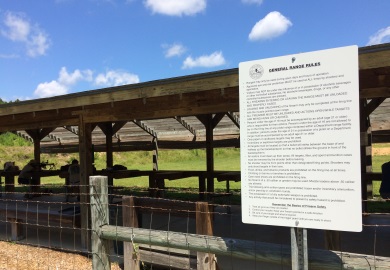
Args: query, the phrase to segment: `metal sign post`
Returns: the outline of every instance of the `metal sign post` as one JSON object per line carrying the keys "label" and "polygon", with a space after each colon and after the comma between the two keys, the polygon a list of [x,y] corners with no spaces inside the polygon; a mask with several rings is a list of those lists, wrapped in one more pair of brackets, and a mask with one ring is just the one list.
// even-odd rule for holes
{"label": "metal sign post", "polygon": [[291,228],[291,254],[292,270],[308,270],[308,256],[307,235],[307,229],[303,228]]}

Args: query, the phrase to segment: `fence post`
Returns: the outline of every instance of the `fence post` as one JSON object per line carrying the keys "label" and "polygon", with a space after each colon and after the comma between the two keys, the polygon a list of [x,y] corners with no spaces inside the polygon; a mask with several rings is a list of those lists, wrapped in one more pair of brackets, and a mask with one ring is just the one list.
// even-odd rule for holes
{"label": "fence post", "polygon": [[[212,236],[213,234],[212,212],[213,208],[212,206],[209,206],[208,202],[196,202],[196,234],[199,234]],[[197,269],[200,270],[207,270],[205,269],[216,270],[216,258],[215,254],[199,252],[197,252]]]}
{"label": "fence post", "polygon": [[108,180],[106,176],[90,176],[90,190],[91,224],[92,234],[91,236],[93,260],[92,263],[92,269],[97,270],[107,270],[111,269],[110,260],[109,253],[110,255],[110,247],[111,241],[107,240],[100,239],[101,230],[101,226],[109,224],[108,192]]}
{"label": "fence post", "polygon": [[307,235],[307,229],[301,228],[291,228],[291,258],[292,270],[308,270],[308,256]]}
{"label": "fence post", "polygon": [[[122,203],[122,207],[123,227],[131,227],[138,228],[139,226],[138,216],[138,212],[135,207],[134,197],[124,196]],[[139,251],[135,250],[132,242],[124,242],[124,270],[140,270],[140,256]]]}

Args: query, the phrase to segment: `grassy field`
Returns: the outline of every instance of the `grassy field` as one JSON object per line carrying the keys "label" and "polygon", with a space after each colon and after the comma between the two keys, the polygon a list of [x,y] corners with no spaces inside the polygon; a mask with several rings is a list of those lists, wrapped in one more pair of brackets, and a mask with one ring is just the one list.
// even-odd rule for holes
{"label": "grassy field", "polygon": [[[206,170],[206,155],[204,150],[175,150],[173,151],[159,151],[159,170]],[[114,153],[114,164],[121,164],[125,166],[129,169],[148,170],[152,169],[152,152],[127,152],[125,153]],[[31,159],[33,158],[33,150],[32,146],[16,146],[8,147],[2,146],[0,149],[0,162],[11,161],[15,161],[17,166],[21,167]],[[214,155],[215,163],[215,170],[240,170],[240,154],[239,149],[215,149]],[[180,188],[188,190],[192,193],[195,193],[198,187],[198,178],[188,178],[175,181],[166,181],[166,188]],[[140,178],[120,179],[114,181],[115,186],[132,187],[142,189],[148,188],[148,180],[145,176]],[[77,158],[76,154],[69,155],[57,154],[47,155],[49,154],[42,154],[41,161],[48,161],[55,164],[57,169],[61,166],[69,163],[73,158]],[[373,172],[380,172],[382,164],[390,160],[390,155],[375,155],[373,158]],[[95,153],[94,158],[95,165],[97,169],[105,169],[105,153]],[[42,178],[42,183],[46,184],[63,185],[64,181],[56,177],[49,177],[47,178]],[[240,192],[240,182],[231,182],[230,186],[233,191]],[[374,180],[374,195],[378,197],[380,182]],[[216,190],[225,190],[225,182],[219,183],[216,180],[215,185]],[[376,144],[373,148],[390,148],[389,144]]]}
{"label": "grassy field", "polygon": [[[159,170],[206,170],[206,154],[204,150],[177,150],[173,151],[159,151]],[[129,169],[148,170],[152,170],[152,152],[123,152],[114,154],[114,164],[120,164],[125,166]],[[240,170],[240,154],[239,149],[215,149],[214,155],[215,157],[215,170]],[[33,148],[29,146],[21,147],[0,147],[0,152],[1,162],[10,161],[14,161],[21,169],[33,156]],[[55,155],[42,154],[41,161],[47,161],[54,164],[58,170],[62,165],[70,163],[72,159],[77,158],[76,154],[68,155],[59,154]],[[140,178],[118,179],[114,182],[115,186],[146,188],[148,187],[148,177],[138,177]],[[198,178],[188,178],[183,180],[171,181],[166,181],[166,188],[183,188],[198,189]],[[104,169],[106,161],[104,153],[95,153],[94,158],[94,164],[97,169]],[[43,184],[58,185],[63,185],[64,180],[57,177],[46,177],[41,180]],[[225,189],[225,183],[215,182],[215,189]],[[240,183],[232,182],[230,188],[236,190],[240,190]]]}

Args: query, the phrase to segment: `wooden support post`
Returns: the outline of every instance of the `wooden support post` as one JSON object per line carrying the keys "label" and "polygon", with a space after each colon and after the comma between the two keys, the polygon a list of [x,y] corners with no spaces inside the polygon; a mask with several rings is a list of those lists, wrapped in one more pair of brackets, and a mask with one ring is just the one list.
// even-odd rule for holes
{"label": "wooden support post", "polygon": [[[32,138],[34,139],[34,159],[37,164],[41,163],[40,152],[40,139],[39,137],[40,136]],[[41,180],[39,176],[32,178],[32,185],[30,188],[32,193],[39,193],[40,189]]]}
{"label": "wooden support post", "polygon": [[[213,222],[212,215],[213,207],[206,202],[196,202],[196,233],[198,234],[212,236],[213,234]],[[214,254],[209,253],[197,252],[197,270],[205,270],[207,269],[212,270],[216,270],[216,258]]]}
{"label": "wooden support post", "polygon": [[91,176],[89,180],[90,180],[90,194],[91,216],[91,229],[92,233],[91,238],[92,253],[93,257],[92,265],[92,269],[101,270],[107,270],[111,269],[110,256],[110,247],[111,241],[100,238],[101,226],[109,224],[108,194],[108,181],[106,176]]}
{"label": "wooden support post", "polygon": [[202,123],[205,127],[206,133],[206,155],[207,177],[207,198],[212,198],[212,194],[214,193],[214,180],[213,176],[214,172],[214,165],[213,144],[213,127],[214,129],[212,114],[207,114],[209,115],[200,115],[196,117],[202,122]]}
{"label": "wooden support post", "polygon": [[[122,205],[123,227],[128,227],[139,228],[139,223],[137,209],[135,208],[134,197],[130,197],[126,196],[127,197],[123,197]],[[140,255],[139,250],[134,250],[135,245],[131,242],[124,242],[124,270],[140,270]]]}
{"label": "wooden support post", "polygon": [[[113,135],[113,127],[111,122],[105,124],[105,128],[104,132],[106,139],[106,168],[112,168],[114,164],[113,157],[112,137]],[[109,200],[112,201],[113,197],[112,195],[113,191],[113,185],[114,185],[112,176],[108,176],[108,186],[109,190],[108,191],[110,198]]]}
{"label": "wooden support post", "polygon": [[83,248],[90,250],[89,241],[90,241],[89,230],[89,206],[88,208],[89,200],[89,191],[88,186],[89,182],[89,178],[92,174],[92,128],[91,124],[85,123],[81,114],[79,120],[79,144],[80,166],[80,203],[81,225],[81,244]]}
{"label": "wooden support post", "polygon": [[206,187],[206,180],[204,175],[202,174],[200,175],[199,176],[199,198],[200,200],[204,200],[206,196],[205,197]]}
{"label": "wooden support post", "polygon": [[[41,159],[40,155],[41,153],[40,144],[41,140],[52,132],[55,128],[45,128],[43,129],[26,130],[26,133],[33,139],[34,147],[34,159],[37,164],[41,163]],[[41,183],[39,175],[38,177],[33,178],[31,184],[30,191],[35,193],[39,193],[40,189],[40,185]]]}
{"label": "wooden support post", "polygon": [[150,174],[149,177],[149,196],[152,197],[156,197],[157,191],[157,183],[155,177],[155,175],[154,174]]}
{"label": "wooden support post", "polygon": [[[157,139],[155,136],[153,139],[153,171],[158,171],[158,146]],[[155,179],[155,184],[157,188],[156,193],[156,197],[160,197],[161,198],[165,197],[165,183],[164,179],[158,180]]]}
{"label": "wooden support post", "polygon": [[226,113],[219,113],[214,116],[212,114],[202,115],[198,115],[197,117],[202,123],[205,127],[206,131],[206,149],[207,169],[207,197],[212,198],[214,191],[214,138],[213,131],[214,129],[222,119]]}
{"label": "wooden support post", "polygon": [[[33,139],[34,149],[33,148],[34,154],[34,159],[37,164],[41,163],[40,154],[40,142],[41,140],[40,129],[35,129],[37,130],[26,130],[26,133]],[[40,177],[33,177],[30,188],[30,192],[32,193],[36,193],[39,192],[40,188],[39,189],[40,183]]]}
{"label": "wooden support post", "polygon": [[207,188],[208,196],[210,199],[214,193],[214,179],[213,175],[214,171],[214,163],[213,134],[212,115],[208,115],[207,119],[206,132],[206,148],[207,168],[207,175],[208,173],[207,180]]}
{"label": "wooden support post", "polygon": [[[106,168],[112,167],[113,165],[113,152],[112,145],[113,127],[111,121],[110,123],[106,123],[105,128],[106,144]],[[110,180],[108,184],[110,185]]]}

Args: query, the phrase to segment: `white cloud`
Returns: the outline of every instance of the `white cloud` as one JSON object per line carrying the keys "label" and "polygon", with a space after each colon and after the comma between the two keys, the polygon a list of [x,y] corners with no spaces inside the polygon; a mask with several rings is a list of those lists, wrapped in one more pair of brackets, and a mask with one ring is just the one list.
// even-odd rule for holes
{"label": "white cloud", "polygon": [[1,34],[6,38],[14,42],[19,42],[23,43],[26,47],[26,52],[28,56],[32,57],[36,57],[45,54],[47,50],[50,46],[51,41],[46,33],[36,25],[32,25],[26,17],[23,14],[8,12],[5,17],[1,31]]}
{"label": "white cloud", "polygon": [[58,79],[59,83],[63,84],[64,85],[73,85],[82,80],[88,81],[92,81],[94,79],[92,78],[93,72],[90,70],[85,70],[81,71],[78,69],[77,69],[72,73],[68,73],[66,68],[64,67],[62,67],[59,73],[59,77]]}
{"label": "white cloud", "polygon": [[181,44],[175,44],[177,43],[169,45],[165,44],[161,46],[165,49],[165,51],[164,53],[166,58],[174,57],[175,56],[179,56],[183,54],[186,50],[186,48]]}
{"label": "white cloud", "polygon": [[68,86],[62,84],[57,81],[54,80],[50,82],[45,82],[38,85],[38,86],[34,92],[34,96],[41,98],[53,96],[63,95],[68,93]]}
{"label": "white cloud", "polygon": [[217,52],[215,52],[210,55],[204,55],[194,59],[190,56],[189,56],[184,60],[182,68],[184,69],[198,67],[212,67],[224,65],[226,62],[221,51]]}
{"label": "white cloud", "polygon": [[258,40],[262,40],[271,39],[279,36],[285,33],[292,24],[290,20],[289,20],[280,13],[276,11],[272,11],[254,25],[249,35],[249,40],[253,41]]}
{"label": "white cloud", "polygon": [[81,70],[77,69],[69,73],[66,68],[67,67],[62,67],[59,72],[58,78],[49,82],[40,83],[37,87],[34,92],[34,96],[37,98],[43,98],[48,97],[68,94],[71,90],[73,86],[82,81],[92,82],[96,85],[105,87],[114,86],[137,83],[140,81],[137,75],[133,74],[123,71],[116,71],[110,70],[105,73],[100,73],[94,79],[93,72],[91,69]]}
{"label": "white cloud", "polygon": [[47,36],[47,35],[42,32],[40,32],[35,35],[31,36],[31,39],[26,43],[27,47],[27,55],[31,57],[35,57],[37,56],[44,55],[50,46],[50,42]]}
{"label": "white cloud", "polygon": [[62,67],[59,73],[58,79],[50,82],[45,82],[39,84],[34,92],[34,96],[41,98],[62,95],[69,93],[71,87],[80,81],[92,81],[92,70],[85,70],[81,71],[77,69],[71,73],[68,73],[66,67]]}
{"label": "white cloud", "polygon": [[121,85],[139,83],[140,81],[138,75],[122,71],[117,71],[111,70],[103,74],[103,73],[98,74],[95,79],[94,82],[96,85],[106,87],[113,86],[117,86]]}
{"label": "white cloud", "polygon": [[370,36],[369,41],[367,44],[368,45],[372,45],[384,43],[390,42],[390,26],[387,27],[379,30],[374,34],[375,35]]}
{"label": "white cloud", "polygon": [[24,19],[22,15],[18,15],[13,13],[7,13],[3,23],[7,28],[6,30],[2,29],[1,34],[5,37],[13,41],[27,41],[27,39],[29,35],[31,30],[30,23],[26,20]]}
{"label": "white cloud", "polygon": [[263,2],[263,0],[240,0],[243,2],[241,3],[248,4],[254,4],[261,5]]}
{"label": "white cloud", "polygon": [[19,55],[13,54],[0,54],[0,58],[6,59],[10,59],[19,58]]}
{"label": "white cloud", "polygon": [[206,6],[206,0],[145,0],[144,5],[154,13],[157,13],[165,15],[173,16],[194,15],[205,10]]}

